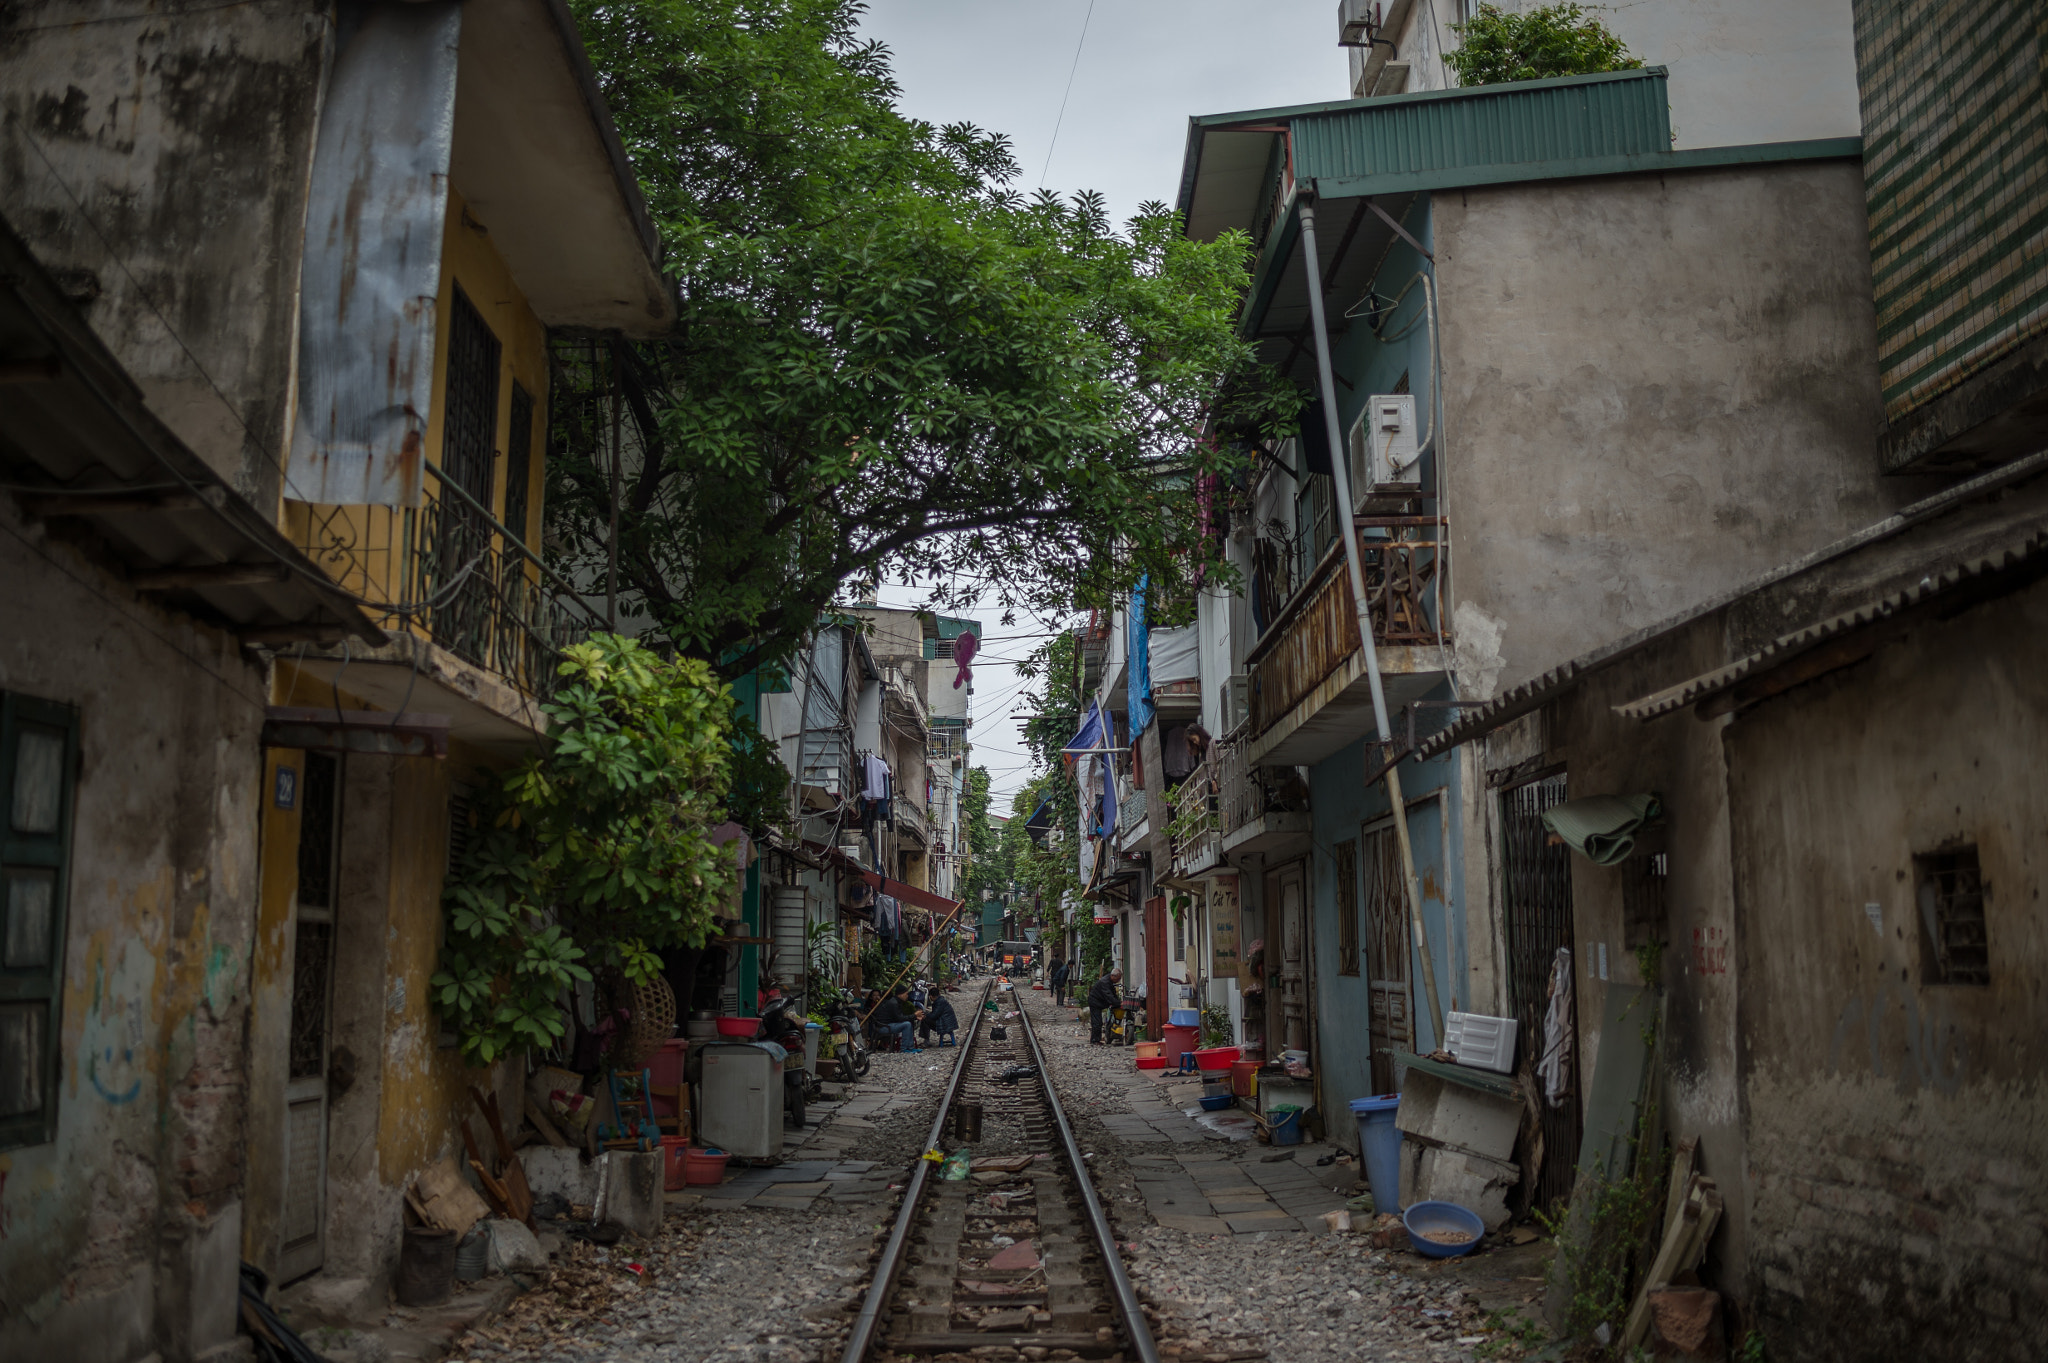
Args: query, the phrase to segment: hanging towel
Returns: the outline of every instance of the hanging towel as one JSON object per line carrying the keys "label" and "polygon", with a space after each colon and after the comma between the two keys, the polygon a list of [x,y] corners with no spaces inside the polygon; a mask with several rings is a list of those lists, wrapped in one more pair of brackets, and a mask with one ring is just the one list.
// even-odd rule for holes
{"label": "hanging towel", "polygon": [[1599,865],[1614,865],[1626,859],[1634,848],[1635,836],[1643,826],[1661,819],[1661,802],[1654,793],[1623,796],[1599,796],[1567,801],[1542,814],[1544,826],[1564,840],[1567,846]]}
{"label": "hanging towel", "polygon": [[972,679],[971,663],[979,646],[977,636],[969,632],[965,632],[956,637],[954,644],[954,657],[958,665],[957,675],[953,683],[954,690],[970,684]]}
{"label": "hanging towel", "polygon": [[1571,1090],[1571,1057],[1573,1041],[1573,979],[1572,954],[1569,948],[1559,947],[1554,956],[1544,1023],[1544,1046],[1536,1071],[1543,1084],[1546,1101],[1553,1108],[1561,1106]]}

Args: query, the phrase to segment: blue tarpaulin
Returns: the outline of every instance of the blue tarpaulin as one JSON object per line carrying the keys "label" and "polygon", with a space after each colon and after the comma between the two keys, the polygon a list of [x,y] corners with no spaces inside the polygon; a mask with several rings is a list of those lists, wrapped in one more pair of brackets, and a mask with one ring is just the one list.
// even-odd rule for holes
{"label": "blue tarpaulin", "polygon": [[1141,577],[1130,598],[1127,628],[1127,690],[1130,733],[1133,741],[1148,728],[1155,714],[1150,674],[1149,646],[1145,599],[1149,578],[1148,574]]}
{"label": "blue tarpaulin", "polygon": [[1089,712],[1078,732],[1066,746],[1068,759],[1074,763],[1091,762],[1098,764],[1092,771],[1084,767],[1081,772],[1085,802],[1090,791],[1088,784],[1093,779],[1101,779],[1102,794],[1098,809],[1084,802],[1084,812],[1089,814],[1086,831],[1090,836],[1109,837],[1115,831],[1117,811],[1113,758],[1107,751],[1091,759],[1085,750],[1110,748],[1114,743],[1114,730],[1109,717],[1092,701]]}

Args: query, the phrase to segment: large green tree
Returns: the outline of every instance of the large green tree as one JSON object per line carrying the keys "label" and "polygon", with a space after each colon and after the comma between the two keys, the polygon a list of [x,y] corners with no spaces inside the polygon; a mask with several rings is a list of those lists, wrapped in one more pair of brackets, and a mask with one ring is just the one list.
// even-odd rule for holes
{"label": "large green tree", "polygon": [[787,655],[847,579],[893,578],[970,594],[992,590],[1006,606],[1052,611],[1110,598],[1140,573],[1185,574],[1211,550],[1195,508],[1197,479],[1234,468],[1233,443],[1212,433],[1263,428],[1300,405],[1259,375],[1233,324],[1250,257],[1243,235],[1191,243],[1160,204],[1113,230],[1097,196],[1027,198],[1010,187],[1018,171],[1005,138],[964,124],[939,128],[901,116],[885,49],[860,39],[855,0],[570,0],[640,178],[680,292],[675,333],[654,344],[572,343],[557,348],[558,377],[587,400],[559,402],[550,531],[586,571],[609,560],[613,488],[603,393],[622,390],[629,434],[616,554],[621,596],[687,652],[716,659],[727,676]]}

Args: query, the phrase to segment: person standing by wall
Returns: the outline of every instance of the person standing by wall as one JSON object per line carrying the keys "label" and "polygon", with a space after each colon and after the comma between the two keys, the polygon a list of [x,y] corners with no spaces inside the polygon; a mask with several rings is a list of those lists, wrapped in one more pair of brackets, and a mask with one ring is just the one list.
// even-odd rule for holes
{"label": "person standing by wall", "polygon": [[1121,998],[1122,970],[1112,970],[1109,974],[1095,981],[1086,997],[1090,1013],[1091,1045],[1101,1044],[1103,1037],[1104,1012],[1117,1006]]}
{"label": "person standing by wall", "polygon": [[1053,1000],[1056,1006],[1064,1007],[1067,1002],[1067,990],[1069,978],[1069,968],[1064,956],[1056,955],[1052,958],[1049,982],[1053,992]]}

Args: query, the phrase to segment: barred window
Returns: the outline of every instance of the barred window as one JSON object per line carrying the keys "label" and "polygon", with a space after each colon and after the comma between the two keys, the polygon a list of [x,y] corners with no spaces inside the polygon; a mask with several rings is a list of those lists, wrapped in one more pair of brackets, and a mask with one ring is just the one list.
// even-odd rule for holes
{"label": "barred window", "polygon": [[77,711],[63,704],[0,692],[0,888],[0,1090],[0,1151],[52,1140],[56,1124],[59,1015],[78,728]]}

